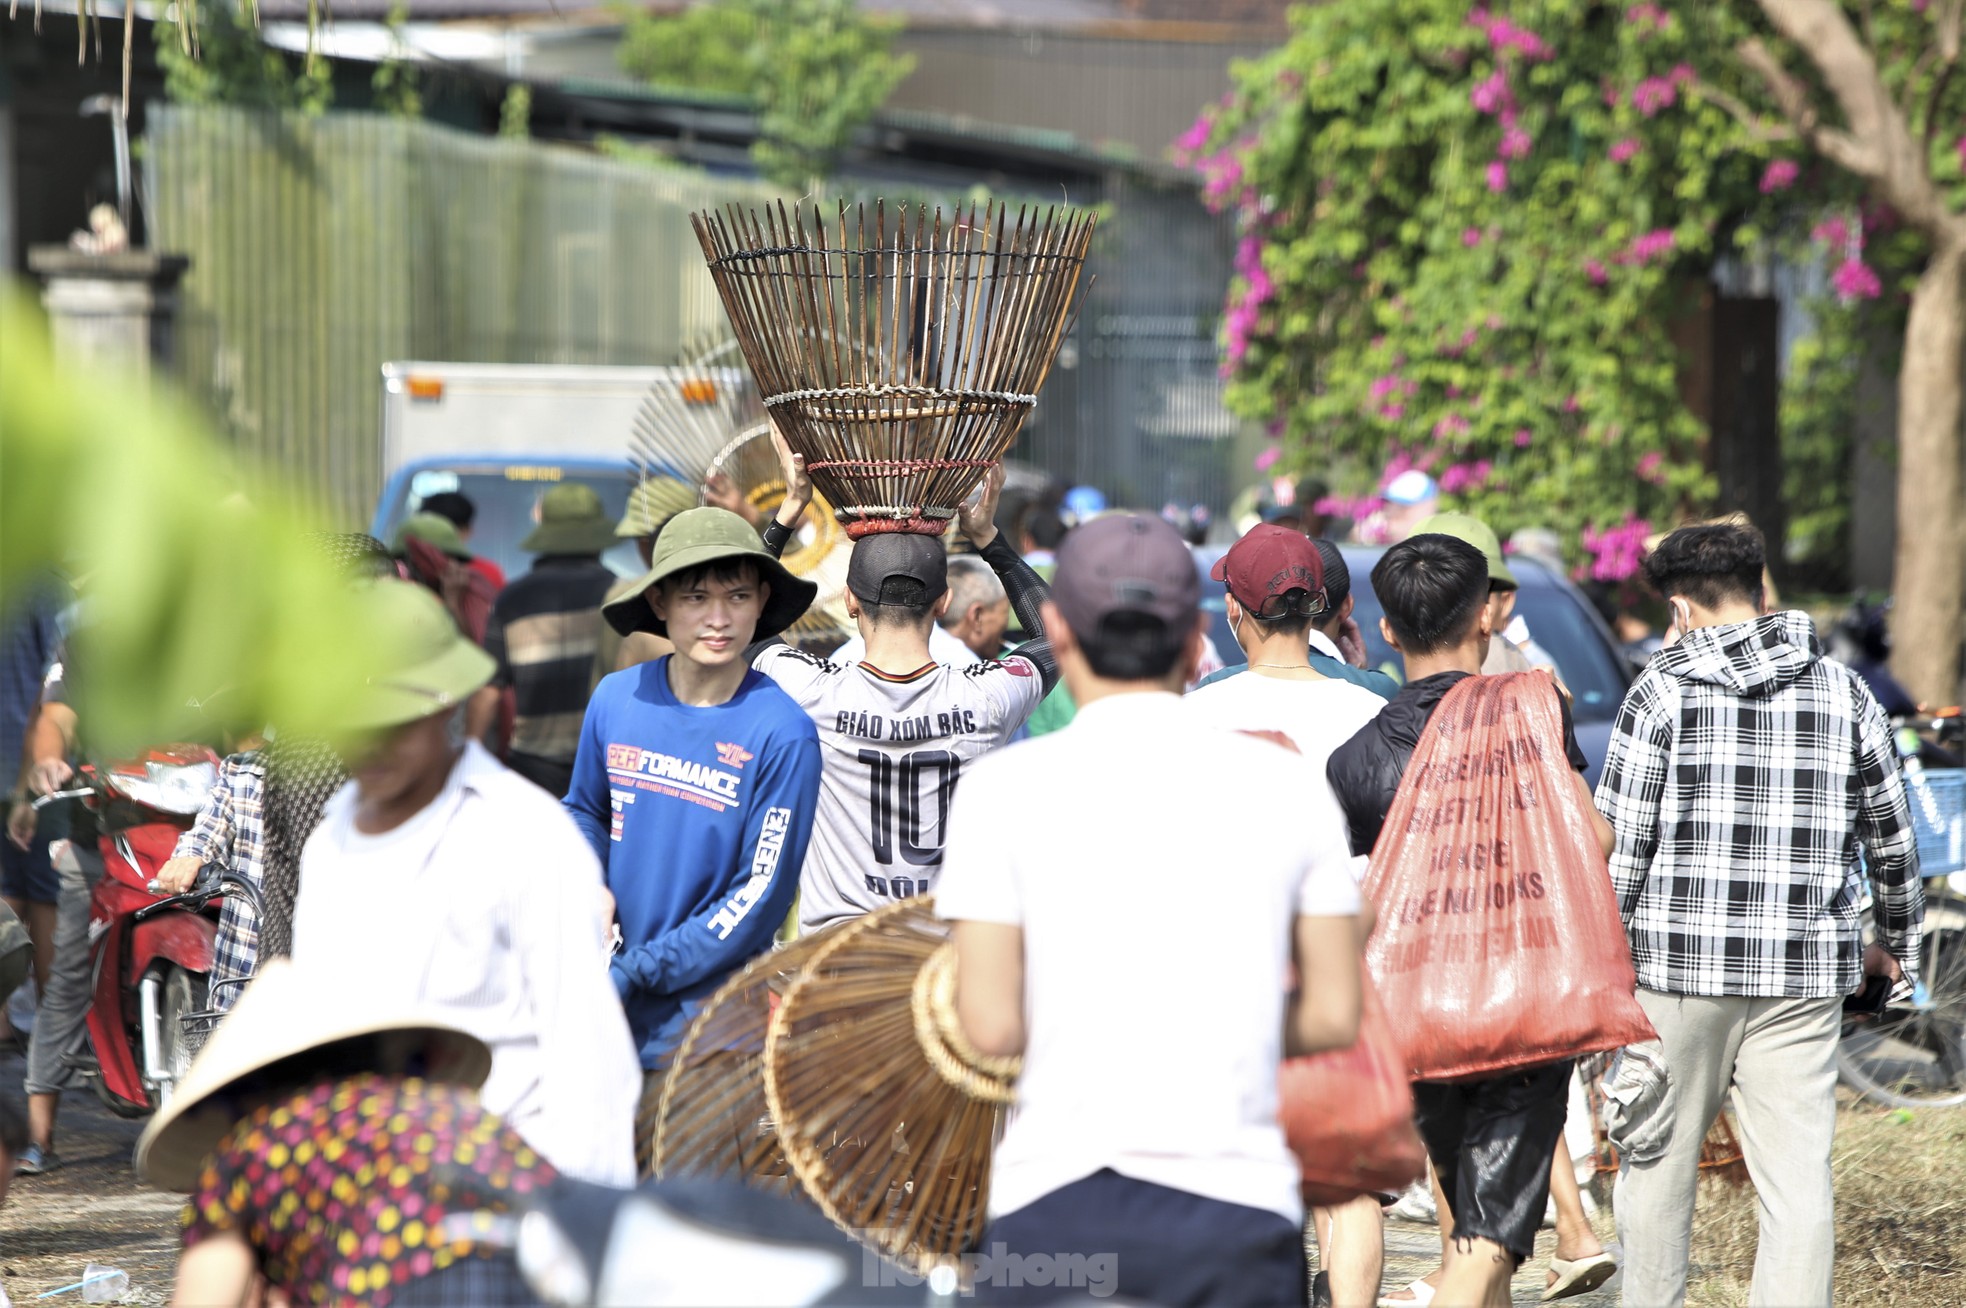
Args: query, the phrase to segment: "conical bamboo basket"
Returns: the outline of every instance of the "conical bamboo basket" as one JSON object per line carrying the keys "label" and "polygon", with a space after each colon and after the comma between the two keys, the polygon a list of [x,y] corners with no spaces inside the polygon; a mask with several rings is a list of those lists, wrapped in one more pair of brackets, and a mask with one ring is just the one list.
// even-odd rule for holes
{"label": "conical bamboo basket", "polygon": [[764,1091],[781,1149],[805,1191],[832,1220],[859,1241],[919,1273],[953,1262],[982,1235],[992,1153],[1000,1135],[1020,1060],[987,1058],[970,1048],[954,1018],[954,955],[946,924],[933,916],[927,896],[899,902],[831,931],[784,994],[770,1025],[764,1060]]}
{"label": "conical bamboo basket", "polygon": [[1074,313],[1095,219],[1072,209],[1019,209],[1015,219],[995,204],[964,212],[878,204],[839,208],[836,222],[796,207],[697,213],[692,222],[763,404],[853,537],[886,530],[941,534],[989,467],[1007,455],[1032,408]]}
{"label": "conical bamboo basket", "polygon": [[762,1066],[767,1030],[774,1007],[805,964],[830,936],[820,931],[752,960],[711,997],[689,1027],[665,1078],[644,1097],[636,1129],[638,1171],[644,1177],[705,1176],[740,1180],[761,1189],[790,1194],[800,1193],[800,1185],[786,1163],[765,1097]]}

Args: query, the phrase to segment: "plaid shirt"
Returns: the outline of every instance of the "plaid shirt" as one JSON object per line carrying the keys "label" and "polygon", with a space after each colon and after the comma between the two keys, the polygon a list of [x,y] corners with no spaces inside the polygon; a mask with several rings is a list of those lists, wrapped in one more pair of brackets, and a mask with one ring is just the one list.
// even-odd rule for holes
{"label": "plaid shirt", "polygon": [[[173,857],[193,856],[206,865],[218,864],[263,886],[265,839],[263,812],[265,768],[261,753],[253,752],[230,756],[221,763],[218,780],[193,828],[179,838]],[[211,982],[252,976],[255,970],[258,950],[258,921],[253,909],[240,896],[225,897],[215,943]],[[244,986],[228,985],[212,990],[213,1007],[228,1011]]]}
{"label": "plaid shirt", "polygon": [[1617,834],[1610,867],[1640,986],[1672,994],[1824,998],[1852,992],[1861,980],[1861,845],[1868,859],[1878,941],[1914,973],[1925,900],[1902,776],[1887,721],[1860,678],[1824,657],[1805,615],[1785,611],[1744,623],[1698,629],[1652,659],[1621,705],[1595,801]]}

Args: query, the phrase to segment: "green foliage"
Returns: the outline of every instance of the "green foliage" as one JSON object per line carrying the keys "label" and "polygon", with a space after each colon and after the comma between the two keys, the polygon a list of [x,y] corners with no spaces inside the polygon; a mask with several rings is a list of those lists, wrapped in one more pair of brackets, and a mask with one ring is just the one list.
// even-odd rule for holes
{"label": "green foliage", "polygon": [[1816,331],[1796,343],[1781,394],[1779,415],[1783,461],[1783,498],[1788,513],[1784,553],[1789,563],[1834,590],[1846,578],[1850,547],[1850,457],[1861,346],[1856,346],[1862,309],[1823,295],[1811,301]]}
{"label": "green foliage", "polygon": [[240,0],[185,0],[164,8],[155,26],[158,62],[164,72],[166,93],[173,102],[188,104],[223,104],[254,108],[287,109],[311,115],[323,113],[334,101],[329,61],[311,51],[297,62],[263,43],[252,15],[242,10]]}
{"label": "green foliage", "polygon": [[509,85],[501,103],[498,134],[501,138],[511,140],[524,140],[530,137],[530,116],[532,100],[529,86],[524,83],[515,82]]}
{"label": "green foliage", "polygon": [[[379,110],[397,117],[418,118],[422,117],[422,102],[418,85],[420,72],[411,60],[393,57],[381,60],[373,73],[371,83],[375,106]],[[385,22],[395,51],[403,50],[402,30],[409,17],[407,0],[393,0]]]}
{"label": "green foliage", "polygon": [[675,16],[633,15],[628,22],[618,56],[624,70],[655,85],[686,91],[743,97],[759,114],[759,137],[752,148],[753,160],[768,179],[789,190],[806,191],[829,175],[854,132],[874,115],[912,68],[912,58],[891,52],[896,24],[863,16],[855,0],[712,0]]}
{"label": "green foliage", "polygon": [[71,666],[77,703],[92,750],[108,754],[208,731],[213,723],[192,702],[222,705],[228,725],[285,724],[298,731],[331,727],[335,707],[361,691],[363,649],[378,633],[356,639],[355,598],[303,534],[312,525],[303,511],[275,490],[233,468],[189,410],[164,393],[97,363],[84,376],[55,365],[44,326],[21,297],[0,295],[0,432],[0,605],[47,567],[67,566],[85,576],[86,619]]}
{"label": "green foliage", "polygon": [[1272,54],[1235,68],[1235,88],[1176,147],[1205,176],[1204,197],[1239,213],[1243,234],[1224,332],[1229,404],[1240,414],[1281,425],[1295,468],[1352,473],[1351,492],[1370,492],[1382,468],[1413,462],[1432,469],[1456,504],[1489,519],[1499,531],[1544,524],[1577,541],[1586,530],[1674,516],[1713,493],[1698,454],[1705,432],[1681,400],[1671,327],[1716,253],[1779,217],[1780,193],[1760,187],[1768,152],[1698,86],[1746,91],[1727,53],[1749,31],[1741,7],[1687,1],[1659,8],[1589,0],[1521,0],[1494,16],[1461,0],[1354,0],[1296,10],[1292,40]]}

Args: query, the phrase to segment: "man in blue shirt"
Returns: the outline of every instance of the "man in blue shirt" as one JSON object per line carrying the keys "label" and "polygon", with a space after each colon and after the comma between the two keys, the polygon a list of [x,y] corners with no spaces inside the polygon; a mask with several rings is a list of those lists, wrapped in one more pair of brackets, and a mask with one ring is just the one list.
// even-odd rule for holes
{"label": "man in blue shirt", "polygon": [[814,723],[793,700],[746,661],[746,648],[787,628],[811,603],[817,587],[787,572],[745,521],[723,509],[706,507],[680,513],[666,525],[641,585],[602,610],[623,637],[644,630],[672,641],[675,653],[603,678],[587,709],[565,805],[602,860],[625,942],[610,964],[650,1080],[665,1070],[696,1011],[730,974],[767,948],[793,902],[816,808],[822,762]]}

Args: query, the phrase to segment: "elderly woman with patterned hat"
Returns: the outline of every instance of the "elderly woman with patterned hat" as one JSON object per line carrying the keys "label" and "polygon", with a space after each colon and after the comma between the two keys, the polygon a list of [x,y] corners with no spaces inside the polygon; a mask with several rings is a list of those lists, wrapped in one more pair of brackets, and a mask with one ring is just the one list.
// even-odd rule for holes
{"label": "elderly woman with patterned hat", "polygon": [[394,1308],[439,1304],[534,1304],[508,1252],[485,1237],[495,1217],[554,1180],[553,1167],[478,1099],[493,1058],[483,1041],[427,1010],[382,1002],[351,1004],[338,980],[277,961],[264,968],[138,1142],[136,1167],[151,1184],[188,1193],[175,1305],[242,1304],[259,1277],[297,1303],[390,1305]]}

